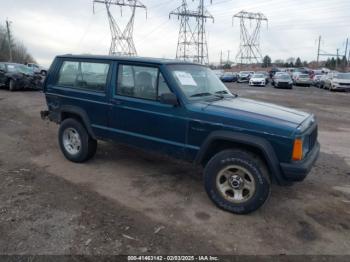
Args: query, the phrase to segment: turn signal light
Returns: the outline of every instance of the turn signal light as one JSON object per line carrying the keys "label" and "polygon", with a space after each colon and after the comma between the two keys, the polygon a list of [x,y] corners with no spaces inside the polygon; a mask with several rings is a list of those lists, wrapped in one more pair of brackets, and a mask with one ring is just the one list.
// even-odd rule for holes
{"label": "turn signal light", "polygon": [[301,139],[295,139],[294,142],[292,158],[294,161],[298,161],[302,160],[303,152],[303,143]]}

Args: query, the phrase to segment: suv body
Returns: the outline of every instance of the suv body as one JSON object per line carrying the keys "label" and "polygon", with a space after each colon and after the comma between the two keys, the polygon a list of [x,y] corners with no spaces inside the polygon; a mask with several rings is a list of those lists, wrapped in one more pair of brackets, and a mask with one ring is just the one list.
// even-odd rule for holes
{"label": "suv body", "polygon": [[82,162],[92,157],[96,150],[97,140],[112,140],[141,148],[168,154],[176,158],[189,161],[204,167],[204,182],[207,193],[217,206],[234,213],[248,213],[260,207],[269,195],[271,181],[281,185],[288,185],[292,182],[303,180],[316,160],[319,152],[319,144],[317,140],[317,124],[313,115],[288,108],[237,97],[229,92],[213,72],[207,67],[182,61],[131,57],[99,56],[83,56],[65,55],[56,57],[49,70],[44,87],[48,109],[41,112],[42,117],[60,124],[59,139],[61,150],[67,159],[77,162]]}

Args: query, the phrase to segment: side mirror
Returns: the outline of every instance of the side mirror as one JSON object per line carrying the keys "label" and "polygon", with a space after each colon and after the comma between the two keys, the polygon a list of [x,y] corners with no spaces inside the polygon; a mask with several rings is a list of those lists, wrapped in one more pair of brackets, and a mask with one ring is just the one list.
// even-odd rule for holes
{"label": "side mirror", "polygon": [[179,105],[178,99],[177,98],[175,94],[173,93],[164,93],[160,95],[160,102],[164,104],[167,104],[175,106]]}

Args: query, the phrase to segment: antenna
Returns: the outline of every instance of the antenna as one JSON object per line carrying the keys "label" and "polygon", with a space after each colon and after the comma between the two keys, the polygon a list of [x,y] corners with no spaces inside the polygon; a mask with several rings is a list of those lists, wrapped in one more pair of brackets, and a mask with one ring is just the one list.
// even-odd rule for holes
{"label": "antenna", "polygon": [[[268,24],[268,19],[261,13],[256,13],[241,11],[233,16],[233,20],[237,17],[240,21],[240,46],[239,51],[236,56],[236,60],[241,62],[241,64],[245,64],[260,63],[262,59],[260,48],[260,31],[262,22],[266,21]],[[247,22],[249,22],[249,27],[247,26]]]}
{"label": "antenna", "polygon": [[[188,9],[188,6],[186,0],[183,0],[181,6],[169,13],[169,18],[173,15],[177,16],[180,21],[180,27],[176,54],[176,58],[187,61],[191,61],[196,62],[202,64],[209,64],[208,49],[206,37],[205,24],[207,19],[211,19],[214,23],[214,18],[206,9],[204,5],[204,0],[200,0],[197,10],[193,11]],[[190,18],[196,18],[196,24],[190,23]]]}
{"label": "antenna", "polygon": [[[147,11],[146,6],[137,0],[93,0],[93,11],[95,3],[104,4],[106,8],[111,34],[111,43],[109,51],[110,56],[111,55],[134,56],[138,55],[134,44],[133,35],[134,22],[135,16],[136,8],[142,8],[146,10],[146,18],[147,16]],[[111,5],[119,6],[121,9],[121,16],[122,14],[122,7],[131,7],[131,14],[127,24],[124,30],[122,32],[111,12]]]}

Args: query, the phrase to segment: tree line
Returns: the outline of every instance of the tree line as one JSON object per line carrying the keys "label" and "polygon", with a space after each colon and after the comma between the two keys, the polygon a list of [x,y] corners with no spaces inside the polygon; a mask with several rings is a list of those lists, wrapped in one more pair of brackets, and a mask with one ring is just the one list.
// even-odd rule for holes
{"label": "tree line", "polygon": [[[14,38],[11,34],[9,35],[8,35],[6,27],[0,24],[0,60],[1,62],[12,62],[24,64],[25,63],[36,63],[35,59],[32,56],[28,51],[24,44],[20,41]],[[12,54],[12,61],[11,61],[10,56],[10,48],[11,46]]]}
{"label": "tree line", "polygon": [[[270,56],[266,55],[263,59],[262,66],[266,68],[272,66],[272,64],[276,66],[285,67],[307,67],[311,65],[309,64],[317,64],[315,61],[311,62],[303,61],[298,57],[296,59],[292,57],[285,60],[285,61],[280,59],[276,60],[272,63],[272,58],[271,60]],[[326,61],[321,61],[319,64],[321,66],[326,67],[332,70],[340,69],[341,70],[345,70],[348,65],[348,62],[345,56],[341,57],[335,58],[334,57],[326,59],[328,60]]]}

